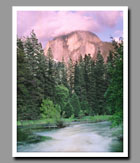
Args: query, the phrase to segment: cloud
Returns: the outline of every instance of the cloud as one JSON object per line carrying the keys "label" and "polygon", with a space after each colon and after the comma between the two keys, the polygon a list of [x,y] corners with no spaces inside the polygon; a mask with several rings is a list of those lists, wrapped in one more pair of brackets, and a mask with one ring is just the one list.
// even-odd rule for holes
{"label": "cloud", "polygon": [[100,26],[99,25],[93,18],[85,16],[80,15],[76,13],[70,12],[56,12],[52,14],[49,13],[47,17],[42,17],[42,19],[39,19],[39,20],[33,27],[38,36],[42,39],[46,38],[50,38],[55,37],[59,35],[68,33],[75,30],[93,30],[96,32],[100,30]]}
{"label": "cloud", "polygon": [[123,35],[123,31],[121,30],[116,30],[114,33],[115,36],[122,37]]}
{"label": "cloud", "polygon": [[17,32],[19,36],[24,36],[28,33],[27,31],[31,29],[32,29],[33,25],[39,20],[39,16],[40,16],[39,12],[29,11],[18,11],[17,14]]}
{"label": "cloud", "polygon": [[69,11],[18,11],[17,18],[18,35],[21,36],[28,36],[33,28],[35,32],[40,41],[44,44],[49,40],[57,36],[62,34],[66,34],[75,30],[86,30],[91,31],[96,33],[97,32],[103,31],[105,27],[112,28],[115,26],[121,17],[121,16],[120,12],[114,11],[73,11],[75,12]]}
{"label": "cloud", "polygon": [[100,24],[105,25],[103,26],[111,27],[111,28],[115,26],[118,22],[119,19],[122,18],[122,12],[116,11],[103,11],[99,12],[96,12],[96,16]]}

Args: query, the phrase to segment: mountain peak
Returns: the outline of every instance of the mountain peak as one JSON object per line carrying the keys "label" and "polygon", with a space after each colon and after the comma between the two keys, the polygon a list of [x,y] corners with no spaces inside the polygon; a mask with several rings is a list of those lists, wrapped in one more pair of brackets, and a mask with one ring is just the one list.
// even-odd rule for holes
{"label": "mountain peak", "polygon": [[107,56],[112,47],[111,43],[105,43],[101,41],[97,35],[89,31],[76,30],[67,34],[61,35],[56,37],[52,40],[48,42],[44,51],[45,53],[45,55],[47,55],[48,49],[51,48],[54,58],[55,59],[61,62],[63,57],[65,62],[67,62],[69,59],[70,58],[74,61],[78,60],[81,54],[82,58],[83,56],[84,58],[85,54],[91,54],[94,60],[95,59],[97,55],[98,50],[99,48],[105,60],[107,59]]}
{"label": "mountain peak", "polygon": [[61,37],[66,37],[70,36],[74,34],[81,35],[83,34],[90,35],[94,36],[98,38],[99,37],[95,34],[89,31],[83,30],[77,30],[70,32],[66,34],[62,34],[58,36],[57,35],[54,39]]}

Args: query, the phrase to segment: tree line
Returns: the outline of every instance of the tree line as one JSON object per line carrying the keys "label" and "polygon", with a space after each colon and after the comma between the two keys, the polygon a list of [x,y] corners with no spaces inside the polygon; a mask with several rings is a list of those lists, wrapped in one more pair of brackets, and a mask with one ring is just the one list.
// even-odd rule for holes
{"label": "tree line", "polygon": [[50,118],[61,118],[59,117],[68,118],[72,117],[79,118],[84,116],[105,115],[112,115],[112,121],[115,126],[123,122],[123,117],[123,40],[119,44],[113,40],[112,41],[114,48],[108,56],[106,64],[104,60],[99,49],[96,59],[94,61],[90,54],[85,54],[85,57],[80,56],[78,60],[74,63],[70,57],[68,63],[64,63],[64,58],[62,58],[62,62],[55,61],[50,47],[47,54],[45,57],[41,42],[40,44],[33,30],[30,35],[23,39],[17,38],[17,116],[18,120],[32,120]]}

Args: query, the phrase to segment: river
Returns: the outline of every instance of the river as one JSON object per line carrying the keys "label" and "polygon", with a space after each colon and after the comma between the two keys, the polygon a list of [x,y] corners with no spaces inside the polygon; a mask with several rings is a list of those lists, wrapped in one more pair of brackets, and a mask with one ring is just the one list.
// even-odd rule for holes
{"label": "river", "polygon": [[43,141],[44,142],[34,143],[26,143],[18,145],[18,152],[122,152],[123,148],[123,144],[121,140],[118,139],[116,133],[118,133],[118,129],[116,128],[111,128],[111,123],[106,121],[107,122],[89,123],[74,123],[67,127],[59,129],[45,130],[38,131],[34,131],[34,134],[38,135],[43,136],[51,137],[51,139]]}

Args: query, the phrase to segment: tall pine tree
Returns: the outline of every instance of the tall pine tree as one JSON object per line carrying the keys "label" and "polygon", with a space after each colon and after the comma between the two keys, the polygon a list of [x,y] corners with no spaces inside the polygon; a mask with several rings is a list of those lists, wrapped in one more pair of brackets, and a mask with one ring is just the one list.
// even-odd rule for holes
{"label": "tall pine tree", "polygon": [[100,50],[99,49],[97,56],[95,66],[96,64],[95,69],[95,88],[96,94],[95,99],[96,97],[95,107],[96,105],[95,109],[95,113],[100,115],[103,114],[104,114],[105,104],[105,100],[104,95],[105,91],[104,80],[105,79],[104,76],[104,60],[101,54]]}

